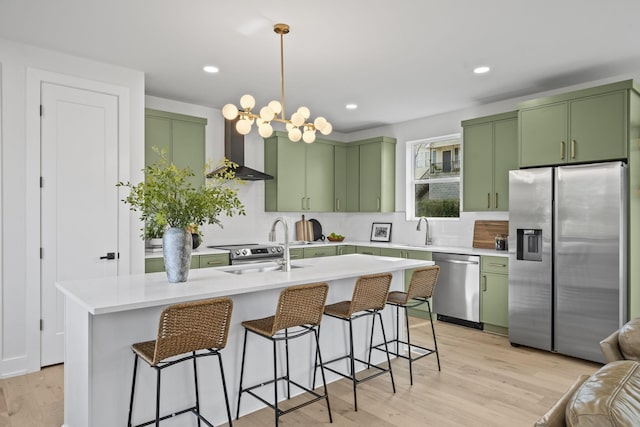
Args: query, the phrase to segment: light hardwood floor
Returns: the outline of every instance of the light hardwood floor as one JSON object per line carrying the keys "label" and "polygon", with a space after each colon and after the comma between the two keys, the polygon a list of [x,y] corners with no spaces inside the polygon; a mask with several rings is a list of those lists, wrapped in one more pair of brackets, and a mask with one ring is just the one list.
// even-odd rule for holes
{"label": "light hardwood floor", "polygon": [[[512,347],[505,337],[436,321],[436,332],[440,351],[442,371],[438,373],[435,355],[424,358],[414,364],[414,386],[409,385],[407,361],[399,360],[392,361],[397,392],[392,394],[388,376],[382,376],[358,386],[359,411],[353,412],[351,382],[343,380],[330,384],[329,391],[334,423],[329,425],[325,403],[317,403],[282,417],[280,425],[315,426],[436,426],[440,427],[481,426],[499,427],[530,426],[554,403],[579,375],[594,373],[600,365],[564,356],[522,347]],[[39,372],[0,381],[0,427],[61,427],[63,420],[63,365],[46,368]],[[262,426],[273,426],[273,411],[267,408],[234,421],[235,427]],[[414,342],[428,346],[432,343],[428,322],[413,317],[411,329]]]}

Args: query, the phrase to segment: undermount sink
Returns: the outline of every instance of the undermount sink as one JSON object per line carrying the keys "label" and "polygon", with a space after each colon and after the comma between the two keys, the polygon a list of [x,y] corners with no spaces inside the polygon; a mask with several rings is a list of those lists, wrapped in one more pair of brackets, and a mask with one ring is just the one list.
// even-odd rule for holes
{"label": "undermount sink", "polygon": [[[224,272],[234,274],[246,274],[267,272],[280,271],[284,271],[282,265],[272,264],[256,264],[252,265],[237,266],[233,269],[224,270]],[[291,270],[303,267],[291,265]]]}

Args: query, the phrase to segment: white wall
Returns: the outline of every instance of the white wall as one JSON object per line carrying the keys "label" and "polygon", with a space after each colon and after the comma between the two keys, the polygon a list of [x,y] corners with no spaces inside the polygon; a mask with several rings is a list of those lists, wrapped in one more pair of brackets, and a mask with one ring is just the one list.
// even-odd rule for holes
{"label": "white wall", "polygon": [[[33,244],[33,230],[39,230],[39,212],[28,212],[30,194],[38,195],[39,191],[33,188],[32,183],[38,183],[38,176],[27,176],[29,168],[40,163],[29,147],[29,135],[34,133],[35,128],[29,128],[30,124],[39,121],[37,109],[39,100],[31,101],[28,94],[39,93],[39,88],[30,87],[29,74],[35,70],[103,83],[123,88],[129,93],[129,115],[120,118],[120,124],[127,127],[128,153],[123,153],[129,164],[121,164],[121,178],[139,180],[144,160],[144,114],[144,73],[16,43],[0,39],[0,87],[1,105],[0,112],[1,158],[0,173],[2,178],[0,222],[1,238],[0,260],[2,267],[0,278],[1,293],[0,308],[1,319],[0,326],[0,376],[9,376],[39,369],[39,282],[37,276],[33,279],[29,272],[39,267],[37,235]],[[129,253],[140,252],[143,246],[137,238],[123,243]],[[130,271],[143,271],[144,266],[141,258],[131,259]]]}

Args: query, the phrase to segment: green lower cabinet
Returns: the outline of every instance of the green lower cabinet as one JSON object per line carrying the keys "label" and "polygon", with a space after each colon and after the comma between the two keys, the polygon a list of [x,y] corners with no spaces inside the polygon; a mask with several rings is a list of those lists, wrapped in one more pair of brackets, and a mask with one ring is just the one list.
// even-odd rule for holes
{"label": "green lower cabinet", "polygon": [[160,258],[146,258],[145,261],[145,273],[163,272],[165,271],[164,260],[161,256]]}
{"label": "green lower cabinet", "polygon": [[381,254],[381,248],[364,246],[357,246],[356,249],[356,253],[360,254],[373,255],[380,256]]}
{"label": "green lower cabinet", "polygon": [[[224,266],[229,265],[229,255],[225,254],[209,254],[207,255],[192,255],[190,263],[190,269],[206,268]],[[165,270],[164,261],[164,257],[159,257],[155,258],[145,258],[145,273],[164,272]]]}
{"label": "green lower cabinet", "polygon": [[[225,254],[209,254],[207,255],[201,255],[197,258],[199,258],[199,268],[209,268],[216,267],[225,266],[229,265],[229,255]],[[192,259],[192,265],[193,261],[194,256]]]}
{"label": "green lower cabinet", "polygon": [[336,246],[330,246],[328,247],[313,247],[303,248],[303,257],[306,258],[324,257],[328,256],[332,256],[336,255]]}
{"label": "green lower cabinet", "polygon": [[392,248],[380,248],[380,250],[379,255],[383,256],[399,258],[406,258],[405,253],[406,251],[398,249]]}
{"label": "green lower cabinet", "polygon": [[352,254],[356,253],[356,246],[354,245],[341,245],[336,247],[336,254],[339,255],[343,255]]}
{"label": "green lower cabinet", "polygon": [[303,249],[301,248],[294,248],[296,249],[291,249],[289,250],[290,254],[290,259],[292,260],[299,259],[303,259],[304,257]]}
{"label": "green lower cabinet", "polygon": [[505,335],[508,335],[508,259],[500,257],[482,257],[481,284],[481,305],[480,320],[484,325],[484,330]]}

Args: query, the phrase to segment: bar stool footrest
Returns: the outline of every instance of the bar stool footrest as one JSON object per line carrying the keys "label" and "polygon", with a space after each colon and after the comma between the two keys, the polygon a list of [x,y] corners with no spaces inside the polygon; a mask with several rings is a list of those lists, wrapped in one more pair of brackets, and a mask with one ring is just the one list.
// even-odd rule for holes
{"label": "bar stool footrest", "polygon": [[375,372],[365,377],[358,379],[355,374],[349,375],[329,367],[326,365],[345,359],[349,359],[349,355],[345,355],[331,360],[323,363],[324,369],[348,379],[355,379],[355,383],[359,383],[367,381],[384,374],[390,372],[390,368],[383,368],[374,364],[368,362],[354,357],[354,361],[362,364],[367,366],[367,369],[373,368],[378,370],[378,372]]}
{"label": "bar stool footrest", "polygon": [[[408,360],[416,361],[426,356],[437,353],[437,351],[429,348],[414,344],[409,344],[408,342],[400,340],[391,340],[386,342],[386,343],[389,348],[389,353],[395,356]],[[396,343],[407,345],[409,352],[410,356],[413,348],[419,349],[425,352],[424,354],[420,354],[417,356],[413,357],[402,354],[397,353],[390,348]],[[381,343],[372,347],[372,348],[384,352],[384,348],[379,348],[385,346],[385,343]]]}
{"label": "bar stool footrest", "polygon": [[[274,380],[269,380],[264,382],[244,389],[239,392],[243,393],[247,393],[271,408],[277,411],[279,416],[284,415],[295,410],[324,399],[328,398],[326,394],[320,394],[309,388],[300,384],[293,380],[288,379],[285,375]],[[276,407],[276,405],[254,392],[253,390],[260,388],[264,386],[276,383],[277,388],[277,381],[284,381],[299,388],[305,392],[314,396],[314,398],[305,401],[291,408],[285,410]]]}
{"label": "bar stool footrest", "polygon": [[[211,423],[203,416],[197,411],[195,406],[185,409],[163,416],[158,419],[161,421],[181,415],[190,412],[192,413],[202,421],[210,427],[216,427]],[[138,424],[131,427],[142,427],[155,424],[156,420],[154,419],[140,424]]]}

